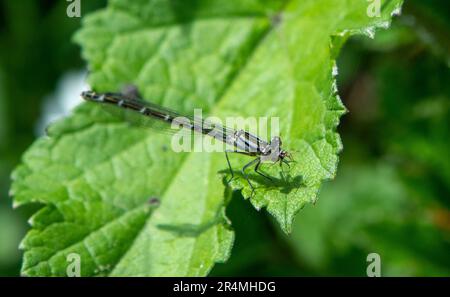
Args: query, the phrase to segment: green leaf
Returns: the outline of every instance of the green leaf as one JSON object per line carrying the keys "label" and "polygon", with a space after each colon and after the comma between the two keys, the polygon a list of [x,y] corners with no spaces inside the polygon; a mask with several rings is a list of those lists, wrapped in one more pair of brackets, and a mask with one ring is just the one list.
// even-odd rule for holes
{"label": "green leaf", "polygon": [[[202,108],[205,113],[223,118],[227,116],[280,117],[283,147],[292,152],[297,162],[283,178],[277,166],[265,169],[277,179],[272,184],[252,176],[252,182],[258,188],[250,200],[257,209],[264,207],[277,218],[285,232],[290,232],[293,217],[305,203],[314,202],[322,180],[334,178],[341,143],[335,129],[345,109],[336,94],[334,60],[345,38],[356,33],[372,35],[376,27],[387,27],[392,13],[400,7],[402,0],[383,1],[381,17],[369,18],[366,13],[368,3],[359,0],[257,1],[200,0],[196,1],[137,1],[111,0],[108,7],[84,18],[84,27],[76,36],[90,65],[90,84],[98,91],[115,91],[128,82],[137,85],[143,97],[183,112],[190,112],[195,108]],[[83,104],[69,117],[49,128],[49,138],[39,139],[23,157],[23,164],[14,171],[12,192],[16,206],[36,201],[45,205],[31,220],[33,227],[22,243],[25,253],[22,271],[24,275],[66,275],[66,256],[74,251],[81,254],[81,275],[206,275],[216,262],[223,262],[228,258],[233,242],[234,235],[224,214],[230,192],[224,184],[227,166],[222,153],[204,153],[176,154],[167,149],[170,141],[166,136],[130,126],[111,117],[95,106]],[[241,189],[247,198],[251,191],[242,176],[238,176],[231,186]],[[239,169],[249,159],[233,157],[233,167]],[[158,208],[148,204],[153,196],[162,201]]]}

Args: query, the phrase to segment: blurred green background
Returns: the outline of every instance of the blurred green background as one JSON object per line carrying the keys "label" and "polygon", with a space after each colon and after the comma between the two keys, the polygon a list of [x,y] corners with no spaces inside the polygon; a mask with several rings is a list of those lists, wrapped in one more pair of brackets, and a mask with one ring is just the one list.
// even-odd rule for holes
{"label": "blurred green background", "polygon": [[[375,40],[354,37],[346,44],[338,60],[339,70],[338,83],[341,96],[350,112],[342,118],[339,130],[344,146],[336,179],[323,185],[317,205],[307,207],[298,214],[291,236],[285,236],[265,212],[258,213],[237,192],[227,211],[237,235],[231,258],[227,263],[216,265],[211,274],[224,276],[319,275],[366,275],[366,258],[369,253],[378,253],[381,258],[382,275],[416,275],[421,276],[450,275],[450,37],[450,18],[447,0],[406,0],[402,15],[395,18],[391,30],[377,32]],[[85,65],[80,56],[80,50],[70,39],[80,25],[80,19],[66,17],[66,1],[5,0],[0,3],[0,275],[20,275],[21,253],[18,249],[19,243],[27,230],[27,219],[32,210],[30,205],[13,210],[11,199],[8,195],[11,171],[19,161],[22,154],[36,138],[43,134],[45,125],[56,117],[67,113],[78,100],[77,93],[86,78]],[[82,1],[82,15],[105,5],[104,1]]]}

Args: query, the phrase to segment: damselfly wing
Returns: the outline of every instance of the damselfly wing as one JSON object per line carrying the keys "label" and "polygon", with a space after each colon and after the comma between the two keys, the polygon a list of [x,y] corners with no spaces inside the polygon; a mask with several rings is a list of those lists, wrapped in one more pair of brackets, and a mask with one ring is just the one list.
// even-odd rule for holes
{"label": "damselfly wing", "polygon": [[271,178],[259,170],[260,166],[263,162],[280,163],[281,166],[284,163],[288,165],[292,160],[291,155],[287,152],[281,149],[282,142],[279,136],[274,137],[268,142],[244,130],[236,130],[208,121],[195,117],[182,115],[177,112],[150,102],[137,98],[127,96],[121,93],[100,93],[92,91],[86,91],[81,94],[85,100],[103,105],[114,113],[118,113],[128,121],[141,126],[155,127],[155,125],[176,128],[171,130],[175,132],[181,129],[202,134],[223,142],[233,147],[235,149],[225,151],[226,158],[232,179],[234,175],[229,159],[228,153],[232,152],[255,157],[257,157],[243,167],[242,173],[254,193],[254,188],[245,171],[249,167],[253,166],[256,173],[270,180]]}

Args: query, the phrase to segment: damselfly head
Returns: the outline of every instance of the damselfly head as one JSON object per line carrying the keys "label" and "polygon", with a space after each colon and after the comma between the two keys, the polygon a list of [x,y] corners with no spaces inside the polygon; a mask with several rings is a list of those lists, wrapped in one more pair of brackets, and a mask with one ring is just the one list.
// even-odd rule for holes
{"label": "damselfly head", "polygon": [[[295,162],[295,161],[292,156],[291,153],[288,152],[284,150],[281,150],[279,156],[282,161],[284,160],[285,161],[289,163],[290,162]],[[288,161],[285,160],[287,159]]]}

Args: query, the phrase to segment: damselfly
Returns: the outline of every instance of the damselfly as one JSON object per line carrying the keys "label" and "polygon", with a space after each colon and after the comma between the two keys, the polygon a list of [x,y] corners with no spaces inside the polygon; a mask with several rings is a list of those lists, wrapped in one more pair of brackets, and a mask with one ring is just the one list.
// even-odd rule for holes
{"label": "damselfly", "polygon": [[282,142],[279,136],[274,137],[268,142],[244,130],[236,130],[198,118],[188,116],[184,116],[176,112],[161,106],[140,99],[136,96],[132,96],[121,93],[100,93],[92,91],[85,91],[81,95],[85,100],[124,109],[129,110],[142,116],[154,119],[172,126],[176,126],[212,137],[229,145],[235,148],[225,150],[226,159],[230,172],[231,176],[230,180],[234,178],[234,173],[230,163],[228,153],[237,153],[253,157],[256,157],[244,166],[241,171],[244,177],[252,190],[252,195],[255,189],[245,171],[250,167],[254,165],[254,171],[266,179],[273,180],[269,176],[261,171],[260,167],[262,163],[279,163],[281,167],[283,163],[288,165],[293,161],[291,155],[286,151],[281,148]]}

